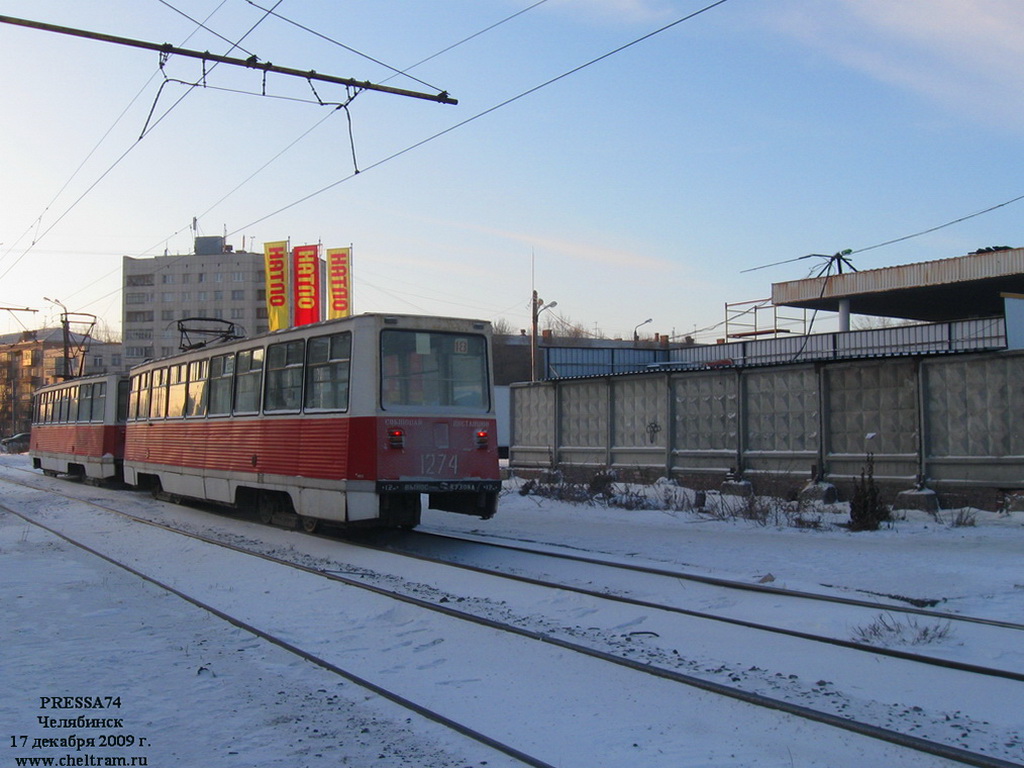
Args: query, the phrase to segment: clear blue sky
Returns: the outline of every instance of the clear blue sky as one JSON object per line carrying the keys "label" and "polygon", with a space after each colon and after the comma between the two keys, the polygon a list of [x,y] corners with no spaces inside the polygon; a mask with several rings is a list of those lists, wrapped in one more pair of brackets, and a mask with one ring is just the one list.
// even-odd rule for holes
{"label": "clear blue sky", "polygon": [[[17,318],[30,328],[55,319],[45,296],[120,326],[120,258],[190,251],[194,216],[201,236],[228,234],[229,244],[257,251],[269,239],[354,247],[355,311],[422,312],[499,319],[527,328],[531,288],[558,305],[551,313],[609,335],[627,335],[649,316],[643,331],[682,334],[721,322],[725,303],[768,297],[772,282],[804,278],[813,264],[808,260],[744,274],[745,269],[808,254],[862,249],[951,221],[1024,194],[1024,6],[1017,0],[732,0],[399,155],[392,156],[705,6],[710,0],[550,0],[416,68],[386,84],[414,90],[445,90],[460,101],[457,107],[373,92],[358,94],[349,107],[359,175],[355,177],[346,113],[308,103],[166,84],[156,102],[153,130],[137,142],[163,79],[154,53],[0,24],[0,303],[41,309]],[[400,70],[532,5],[532,0],[282,1],[277,13]],[[1,14],[225,54],[229,45],[174,10],[180,10],[234,42],[264,15],[246,0],[4,0]],[[395,73],[377,63],[270,16],[231,55],[379,83]],[[1022,245],[1023,201],[927,235],[851,256],[859,270],[957,256],[986,245]],[[259,92],[261,74],[220,65],[206,74],[208,86]],[[270,75],[266,89],[275,95],[314,98],[305,81]],[[168,78],[199,79],[200,63],[173,56],[164,69]],[[315,85],[324,102],[346,98],[343,87]],[[4,312],[0,331],[21,327]]]}

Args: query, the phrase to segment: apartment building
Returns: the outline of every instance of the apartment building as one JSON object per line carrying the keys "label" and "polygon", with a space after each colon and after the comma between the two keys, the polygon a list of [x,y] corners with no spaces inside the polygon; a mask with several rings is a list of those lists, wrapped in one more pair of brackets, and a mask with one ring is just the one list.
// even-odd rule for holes
{"label": "apartment building", "polygon": [[174,354],[179,350],[178,320],[190,317],[215,318],[233,323],[249,336],[264,333],[268,328],[263,254],[235,250],[221,237],[196,237],[194,253],[147,258],[124,257],[122,327],[125,366],[129,367],[148,359]]}

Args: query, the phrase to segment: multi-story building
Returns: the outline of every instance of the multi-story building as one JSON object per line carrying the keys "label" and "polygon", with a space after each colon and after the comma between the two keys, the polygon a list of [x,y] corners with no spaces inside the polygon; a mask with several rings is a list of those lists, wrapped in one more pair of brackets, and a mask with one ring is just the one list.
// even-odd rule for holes
{"label": "multi-story building", "polygon": [[[62,328],[45,328],[0,336],[0,434],[5,435],[29,431],[31,420],[32,398],[34,390],[41,386],[63,380],[65,371],[65,336]],[[81,347],[82,337],[74,335],[67,346],[68,370],[77,373],[83,352]]]}
{"label": "multi-story building", "polygon": [[195,253],[148,258],[123,257],[123,303],[122,328],[125,367],[129,367],[150,358],[166,356],[178,352],[180,343],[177,320],[190,317],[215,318],[233,323],[249,335],[264,333],[268,328],[263,254],[233,250],[222,237],[196,237]]}

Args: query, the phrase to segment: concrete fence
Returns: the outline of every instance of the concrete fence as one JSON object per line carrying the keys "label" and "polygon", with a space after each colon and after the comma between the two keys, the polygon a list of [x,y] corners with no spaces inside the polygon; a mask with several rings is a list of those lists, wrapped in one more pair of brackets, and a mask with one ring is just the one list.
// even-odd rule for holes
{"label": "concrete fence", "polygon": [[1024,488],[1024,352],[1005,352],[809,363],[757,368],[650,372],[513,385],[510,466],[515,472],[557,467],[589,472],[609,468],[644,477],[671,476],[711,487],[731,472],[757,485],[784,478],[810,479],[813,473],[840,486],[860,476],[868,453],[873,454],[875,478],[895,488],[911,488],[921,481],[938,490],[1006,491]]}

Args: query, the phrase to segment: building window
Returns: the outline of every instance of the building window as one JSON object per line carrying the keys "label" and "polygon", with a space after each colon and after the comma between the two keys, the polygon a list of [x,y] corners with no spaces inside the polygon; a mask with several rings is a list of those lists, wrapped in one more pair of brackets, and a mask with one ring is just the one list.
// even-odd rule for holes
{"label": "building window", "polygon": [[150,293],[125,293],[125,304],[130,305],[152,303],[154,295],[151,291]]}
{"label": "building window", "polygon": [[204,283],[205,281],[205,273],[198,273],[196,282],[199,283]]}
{"label": "building window", "polygon": [[135,275],[126,275],[126,285],[130,287],[141,286],[150,286],[154,284],[154,276],[151,274],[139,274]]}
{"label": "building window", "polygon": [[161,317],[162,321],[174,321],[174,310],[162,310]]}
{"label": "building window", "polygon": [[231,290],[231,301],[244,301],[245,297],[245,290]]}
{"label": "building window", "polygon": [[121,355],[117,354],[113,354],[111,357],[111,365],[114,367],[120,367],[122,363]]}
{"label": "building window", "polygon": [[243,308],[232,308],[230,311],[230,315],[232,320],[239,320],[245,318],[245,312]]}
{"label": "building window", "polygon": [[143,346],[136,347],[128,346],[125,351],[126,356],[134,358],[148,358],[153,356],[153,347],[141,347]]}
{"label": "building window", "polygon": [[214,290],[213,293],[213,300],[218,302],[223,301],[223,297],[224,293],[222,290]]}
{"label": "building window", "polygon": [[245,282],[245,273],[236,271],[237,272],[232,272],[231,277],[232,282]]}
{"label": "building window", "polygon": [[187,273],[182,275],[182,284],[186,284],[190,283],[190,274],[187,274]]}
{"label": "building window", "polygon": [[183,291],[181,294],[181,302],[184,303],[191,301],[191,294],[187,291]]}
{"label": "building window", "polygon": [[223,281],[223,273],[215,273],[214,278],[214,282],[218,283],[222,283]]}
{"label": "building window", "polygon": [[152,322],[154,318],[154,313],[151,311],[135,311],[126,313],[126,322],[133,323]]}
{"label": "building window", "polygon": [[164,284],[171,284],[175,283],[175,276],[172,274],[162,274],[162,278],[161,282]]}
{"label": "building window", "polygon": [[175,293],[171,292],[162,292],[162,303],[171,303],[175,301]]}
{"label": "building window", "polygon": [[197,301],[203,302],[207,301],[208,293],[207,291],[198,291],[197,294]]}

